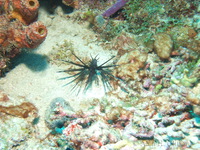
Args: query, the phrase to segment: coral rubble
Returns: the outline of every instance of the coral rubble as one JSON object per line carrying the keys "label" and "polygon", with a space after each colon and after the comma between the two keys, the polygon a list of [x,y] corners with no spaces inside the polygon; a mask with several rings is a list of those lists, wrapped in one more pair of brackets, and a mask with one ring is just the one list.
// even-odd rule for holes
{"label": "coral rubble", "polygon": [[34,132],[34,127],[32,123],[33,120],[37,117],[38,117],[38,111],[36,107],[31,103],[26,101],[27,102],[21,102],[21,99],[16,102],[14,98],[10,96],[8,96],[5,92],[0,90],[0,133],[1,131],[0,140],[0,149],[13,149],[16,145],[20,145],[20,143],[27,139],[30,135],[30,133]]}
{"label": "coral rubble", "polygon": [[5,0],[1,0],[0,5],[1,11],[2,9],[0,16],[1,23],[0,24],[0,75],[2,75],[6,67],[9,60],[9,59],[14,57],[19,53],[21,48],[34,48],[41,44],[45,39],[47,34],[47,30],[43,23],[39,21],[36,21],[38,12],[39,4],[40,3],[36,0],[11,0],[7,1]]}

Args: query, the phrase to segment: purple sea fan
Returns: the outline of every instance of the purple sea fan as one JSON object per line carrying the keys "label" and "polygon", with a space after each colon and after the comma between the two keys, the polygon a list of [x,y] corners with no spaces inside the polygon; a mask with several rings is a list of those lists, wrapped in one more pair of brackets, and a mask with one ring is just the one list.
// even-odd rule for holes
{"label": "purple sea fan", "polygon": [[123,7],[129,0],[118,0],[118,1],[101,15],[104,17],[109,17]]}

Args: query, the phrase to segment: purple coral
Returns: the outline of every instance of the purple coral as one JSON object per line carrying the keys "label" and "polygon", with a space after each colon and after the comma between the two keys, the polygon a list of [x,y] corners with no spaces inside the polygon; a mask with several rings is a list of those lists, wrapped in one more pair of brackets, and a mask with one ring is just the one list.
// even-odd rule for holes
{"label": "purple coral", "polygon": [[129,0],[118,0],[118,1],[101,15],[104,17],[109,17],[123,7]]}

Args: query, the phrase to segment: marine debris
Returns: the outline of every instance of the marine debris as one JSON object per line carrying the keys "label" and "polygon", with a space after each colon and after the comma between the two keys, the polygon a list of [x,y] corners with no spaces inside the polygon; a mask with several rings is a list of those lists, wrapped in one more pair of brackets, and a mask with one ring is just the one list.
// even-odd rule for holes
{"label": "marine debris", "polygon": [[47,30],[43,23],[39,21],[36,21],[38,12],[39,4],[40,3],[36,0],[8,0],[10,1],[5,0],[1,0],[0,5],[1,11],[2,9],[0,16],[1,23],[0,24],[0,75],[2,76],[7,67],[9,60],[14,57],[19,53],[21,48],[35,48],[42,43],[45,39],[47,35]]}

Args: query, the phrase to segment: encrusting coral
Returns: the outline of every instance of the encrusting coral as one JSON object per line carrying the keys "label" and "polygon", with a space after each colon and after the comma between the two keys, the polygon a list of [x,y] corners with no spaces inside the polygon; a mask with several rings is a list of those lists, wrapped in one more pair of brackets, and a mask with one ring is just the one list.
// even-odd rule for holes
{"label": "encrusting coral", "polygon": [[39,21],[35,21],[37,18],[39,3],[37,0],[5,0],[1,0],[0,3],[0,21],[1,19],[0,28],[0,75],[4,74],[5,69],[7,66],[9,59],[14,57],[19,53],[21,48],[34,48],[41,44],[45,39],[47,34],[47,30],[43,23]]}

